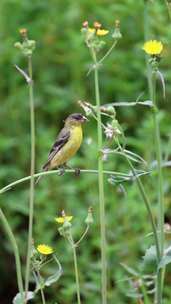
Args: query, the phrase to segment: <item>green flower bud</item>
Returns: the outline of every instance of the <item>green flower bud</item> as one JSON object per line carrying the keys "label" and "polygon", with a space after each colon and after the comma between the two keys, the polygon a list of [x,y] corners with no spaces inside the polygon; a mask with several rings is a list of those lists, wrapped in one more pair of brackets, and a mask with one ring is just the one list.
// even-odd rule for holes
{"label": "green flower bud", "polygon": [[108,113],[113,114],[114,117],[116,114],[115,108],[112,106],[108,106],[107,109]]}
{"label": "green flower bud", "polygon": [[22,49],[22,44],[20,42],[16,42],[14,45],[14,47],[19,48],[17,49]]}
{"label": "green flower bud", "polygon": [[22,34],[23,38],[24,38],[22,43],[18,42],[15,43],[14,46],[21,50],[22,54],[27,57],[30,57],[32,54],[36,46],[36,42],[33,40],[29,40],[27,37],[26,33],[25,32]]}
{"label": "green flower bud", "polygon": [[122,38],[122,35],[120,31],[120,22],[121,21],[117,20],[115,22],[115,27],[114,31],[112,35],[112,38],[118,40]]}
{"label": "green flower bud", "polygon": [[64,230],[63,227],[59,227],[61,228],[58,228],[58,231],[61,236],[64,236],[65,232],[64,234]]}
{"label": "green flower bud", "polygon": [[91,206],[88,210],[88,214],[85,220],[85,223],[88,225],[92,224],[94,222],[92,213],[92,209]]}
{"label": "green flower bud", "polygon": [[63,225],[63,229],[66,231],[71,229],[70,228],[72,227],[72,225],[69,221],[65,220]]}

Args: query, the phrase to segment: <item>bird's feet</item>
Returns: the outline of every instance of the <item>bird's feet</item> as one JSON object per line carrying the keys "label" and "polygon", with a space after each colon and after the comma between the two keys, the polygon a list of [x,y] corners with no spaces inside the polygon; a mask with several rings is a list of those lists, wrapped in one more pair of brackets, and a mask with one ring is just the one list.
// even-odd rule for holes
{"label": "bird's feet", "polygon": [[80,175],[80,169],[78,168],[76,168],[74,173],[76,177],[79,177]]}
{"label": "bird's feet", "polygon": [[[69,169],[73,170],[74,169],[66,164],[65,164],[57,169],[59,169],[58,175],[61,176],[63,176],[65,173],[65,169]],[[77,177],[81,176],[80,175],[80,169],[79,168],[75,168],[74,171],[74,175]]]}
{"label": "bird's feet", "polygon": [[59,169],[58,175],[60,176],[63,176],[65,173],[65,169],[66,168],[62,167],[60,168]]}

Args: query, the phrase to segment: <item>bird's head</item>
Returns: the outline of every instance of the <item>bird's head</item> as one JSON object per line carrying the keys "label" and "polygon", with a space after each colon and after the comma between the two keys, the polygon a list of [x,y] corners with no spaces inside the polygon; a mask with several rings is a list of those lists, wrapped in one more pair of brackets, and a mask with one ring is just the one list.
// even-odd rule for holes
{"label": "bird's head", "polygon": [[75,113],[70,115],[66,118],[65,122],[65,126],[77,126],[82,124],[88,120],[87,118],[80,113]]}

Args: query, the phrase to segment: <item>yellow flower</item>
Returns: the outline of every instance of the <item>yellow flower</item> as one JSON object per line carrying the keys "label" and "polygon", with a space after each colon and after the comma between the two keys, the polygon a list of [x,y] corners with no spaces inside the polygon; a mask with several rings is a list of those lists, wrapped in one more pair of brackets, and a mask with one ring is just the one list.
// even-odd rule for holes
{"label": "yellow flower", "polygon": [[160,55],[163,49],[163,44],[159,41],[155,40],[151,40],[146,42],[145,43],[143,47],[143,49],[147,54],[152,55]]}
{"label": "yellow flower", "polygon": [[91,33],[95,33],[95,29],[93,28],[88,28],[88,32]]}
{"label": "yellow flower", "polygon": [[53,253],[54,252],[53,248],[49,246],[44,244],[41,244],[37,246],[37,251],[40,253],[44,255],[49,255]]}
{"label": "yellow flower", "polygon": [[94,34],[95,32],[97,36],[103,36],[107,35],[109,31],[104,29],[97,29],[97,30],[94,28],[88,28],[88,32]]}
{"label": "yellow flower", "polygon": [[73,216],[64,216],[62,217],[56,217],[55,220],[57,223],[62,224],[66,221],[70,222],[72,220]]}
{"label": "yellow flower", "polygon": [[102,29],[98,29],[96,33],[97,36],[104,36],[108,34],[110,32],[108,30]]}

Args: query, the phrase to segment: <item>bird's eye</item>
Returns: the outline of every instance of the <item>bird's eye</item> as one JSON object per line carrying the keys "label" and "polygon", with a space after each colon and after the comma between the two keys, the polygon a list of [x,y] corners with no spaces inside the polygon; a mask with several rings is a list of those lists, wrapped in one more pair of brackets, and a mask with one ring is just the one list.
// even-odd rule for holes
{"label": "bird's eye", "polygon": [[82,115],[80,114],[75,114],[74,116],[73,114],[73,119],[77,120],[81,120],[82,119]]}

